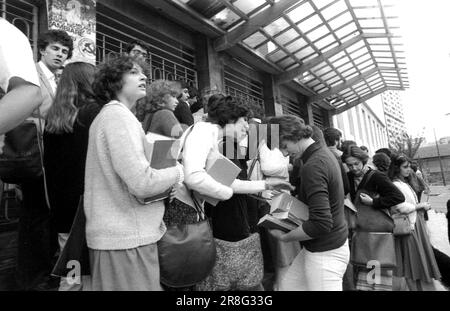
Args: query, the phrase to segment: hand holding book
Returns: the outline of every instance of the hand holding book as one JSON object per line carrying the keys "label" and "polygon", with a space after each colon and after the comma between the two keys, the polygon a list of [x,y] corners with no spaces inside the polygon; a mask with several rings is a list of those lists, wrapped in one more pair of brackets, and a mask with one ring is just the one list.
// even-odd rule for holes
{"label": "hand holding book", "polygon": [[266,186],[266,190],[274,190],[278,191],[285,190],[291,191],[295,189],[289,182],[283,179],[273,178],[269,179],[266,179],[265,182]]}

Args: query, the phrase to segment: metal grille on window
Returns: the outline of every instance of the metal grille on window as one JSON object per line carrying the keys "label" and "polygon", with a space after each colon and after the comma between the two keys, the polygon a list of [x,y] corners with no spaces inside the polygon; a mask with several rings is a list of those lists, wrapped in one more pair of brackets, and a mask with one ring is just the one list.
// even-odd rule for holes
{"label": "metal grille on window", "polygon": [[183,80],[194,86],[197,86],[197,75],[194,50],[187,47],[176,41],[156,33],[152,30],[143,25],[138,24],[126,17],[98,3],[97,4],[97,30],[96,34],[97,38],[97,48],[96,59],[97,63],[101,62],[111,57],[115,57],[125,52],[125,49],[128,43],[134,40],[140,40],[146,43],[150,49],[150,54],[146,61],[150,64],[149,81],[153,81],[157,79],[176,80]]}
{"label": "metal grille on window", "polygon": [[313,105],[313,110],[312,108],[313,114],[313,119],[314,125],[318,126],[319,128],[323,129],[328,126],[326,121],[325,118],[326,117],[324,111],[319,107],[315,105]]}
{"label": "metal grille on window", "polygon": [[224,69],[225,93],[229,95],[234,96],[245,102],[250,105],[256,104],[263,107],[263,94],[262,83],[254,80],[246,76],[229,67],[230,66],[225,66]]}
{"label": "metal grille on window", "polygon": [[301,112],[299,104],[291,99],[285,96],[282,96],[281,99],[281,103],[283,110],[283,114],[295,115],[300,117],[304,118],[304,116],[302,116],[302,112]]}
{"label": "metal grille on window", "polygon": [[37,54],[38,21],[38,10],[37,6],[25,1],[17,0],[0,0],[0,16],[7,20],[23,32],[28,38],[33,49],[35,58],[36,58]]}

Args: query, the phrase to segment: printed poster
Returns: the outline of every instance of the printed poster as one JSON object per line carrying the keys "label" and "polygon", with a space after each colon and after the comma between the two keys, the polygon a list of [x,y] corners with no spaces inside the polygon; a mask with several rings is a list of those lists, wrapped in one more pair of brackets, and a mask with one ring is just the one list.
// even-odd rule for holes
{"label": "printed poster", "polygon": [[95,44],[96,40],[96,4],[95,0],[47,0],[48,19],[49,29],[58,29],[66,31],[74,39],[74,44],[73,57],[67,62],[82,61],[95,64],[96,56],[96,48]]}

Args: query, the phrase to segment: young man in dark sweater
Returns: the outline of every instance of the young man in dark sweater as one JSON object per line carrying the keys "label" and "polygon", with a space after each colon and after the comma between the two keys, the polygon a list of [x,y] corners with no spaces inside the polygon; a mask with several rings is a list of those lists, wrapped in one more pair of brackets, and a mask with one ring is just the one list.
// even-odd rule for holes
{"label": "young man in dark sweater", "polygon": [[281,290],[342,291],[342,279],[348,263],[350,254],[347,238],[348,233],[344,215],[344,192],[342,178],[339,165],[335,156],[325,147],[314,141],[311,137],[312,131],[311,127],[306,125],[302,119],[295,116],[286,115],[270,118],[268,122],[271,130],[278,125],[280,149],[284,155],[301,156],[303,163],[301,174],[301,183],[299,191],[299,199],[309,206],[309,219],[296,229],[286,234],[278,230],[271,230],[272,234],[281,241],[300,241],[303,248],[290,267],[281,285]]}

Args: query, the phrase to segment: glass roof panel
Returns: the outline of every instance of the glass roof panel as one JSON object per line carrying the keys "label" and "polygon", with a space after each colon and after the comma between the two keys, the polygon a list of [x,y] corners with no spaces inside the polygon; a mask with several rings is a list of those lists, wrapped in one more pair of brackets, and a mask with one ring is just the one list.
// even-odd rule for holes
{"label": "glass roof panel", "polygon": [[294,60],[290,57],[287,58],[283,60],[278,63],[277,64],[284,69],[290,66],[294,63]]}
{"label": "glass roof panel", "polygon": [[259,32],[257,32],[253,34],[249,37],[242,41],[250,47],[253,48],[265,41],[267,39],[263,34],[258,31]]}
{"label": "glass roof panel", "polygon": [[247,14],[249,13],[258,7],[266,3],[266,1],[264,0],[254,0],[250,1],[246,0],[237,0],[232,4],[235,6],[239,9],[244,13]]}
{"label": "glass roof panel", "polygon": [[332,62],[335,67],[337,67],[342,66],[342,65],[350,62],[350,59],[346,56],[345,56],[341,58],[333,62]]}
{"label": "glass roof panel", "polygon": [[299,6],[293,10],[286,14],[294,23],[298,23],[301,20],[305,18],[311,14],[314,13],[314,10],[311,5],[307,2]]}
{"label": "glass roof panel", "polygon": [[293,30],[292,28],[287,31],[283,33],[275,38],[274,39],[278,44],[283,45],[299,36],[298,32],[294,29]]}
{"label": "glass roof panel", "polygon": [[383,22],[381,18],[379,19],[373,18],[369,18],[367,19],[359,19],[359,24],[360,22],[361,27],[365,28],[376,27],[384,27],[384,26]]}
{"label": "glass roof panel", "polygon": [[312,69],[311,72],[312,72],[318,76],[320,76],[331,71],[332,70],[330,66],[326,65],[327,66],[322,67],[319,69]]}
{"label": "glass roof panel", "polygon": [[317,14],[314,14],[314,15],[304,21],[299,24],[299,27],[303,33],[305,33],[316,27],[321,24],[322,24],[322,21]]}
{"label": "glass roof panel", "polygon": [[325,19],[328,21],[340,13],[344,11],[348,10],[348,9],[344,1],[342,0],[341,0],[332,5],[327,8],[323,9],[321,12]]}
{"label": "glass roof panel", "polygon": [[389,51],[390,52],[378,51],[374,51],[372,52],[375,58],[376,57],[386,57],[390,58],[392,57],[392,53]]}
{"label": "glass roof panel", "polygon": [[273,36],[277,34],[287,28],[289,25],[284,18],[280,18],[276,20],[268,25],[264,27],[264,29],[269,35]]}
{"label": "glass roof panel", "polygon": [[286,56],[287,55],[284,51],[280,50],[278,50],[278,51],[268,56],[268,57],[271,61],[276,62],[280,60]]}
{"label": "glass roof panel", "polygon": [[308,45],[306,41],[302,38],[299,38],[290,44],[286,46],[287,49],[292,52],[295,52],[303,48]]}
{"label": "glass roof panel", "polygon": [[368,49],[365,47],[363,48],[362,48],[351,53],[350,52],[350,56],[353,60],[354,59],[362,55],[367,54],[369,53]]}
{"label": "glass roof panel", "polygon": [[337,45],[337,43],[333,35],[329,35],[316,42],[315,43],[316,47],[321,50],[335,41]]}
{"label": "glass roof panel", "polygon": [[333,71],[329,73],[322,76],[321,77],[322,79],[326,81],[337,76],[335,72]]}
{"label": "glass roof panel", "polygon": [[326,26],[320,26],[320,27],[308,33],[307,36],[311,41],[315,41],[327,34],[330,32]]}
{"label": "glass roof panel", "polygon": [[222,28],[224,29],[228,27],[239,19],[240,17],[228,8],[226,8],[214,15],[211,19],[217,26]]}
{"label": "glass roof panel", "polygon": [[301,59],[302,62],[305,62],[313,59],[317,57],[319,55],[316,53],[314,53],[310,55]]}
{"label": "glass roof panel", "polygon": [[321,49],[321,53],[324,53],[328,51],[329,50],[333,49],[333,48],[338,46],[339,44],[336,42],[332,44],[325,47]]}
{"label": "glass roof panel", "polygon": [[299,58],[299,59],[303,59],[304,57],[308,56],[313,53],[314,53],[314,50],[309,46],[307,46],[307,47],[296,53],[295,52],[295,56]]}
{"label": "glass roof panel", "polygon": [[320,9],[333,2],[335,0],[315,0],[313,1],[315,5],[318,9]]}
{"label": "glass roof panel", "polygon": [[345,13],[334,19],[329,21],[329,25],[330,25],[332,29],[336,29],[352,21],[353,21],[352,15],[348,12]]}
{"label": "glass roof panel", "polygon": [[352,22],[352,23],[349,24],[336,31],[335,32],[337,36],[341,39],[342,39],[348,35],[353,33],[357,32],[358,28],[357,30],[356,24]]}

